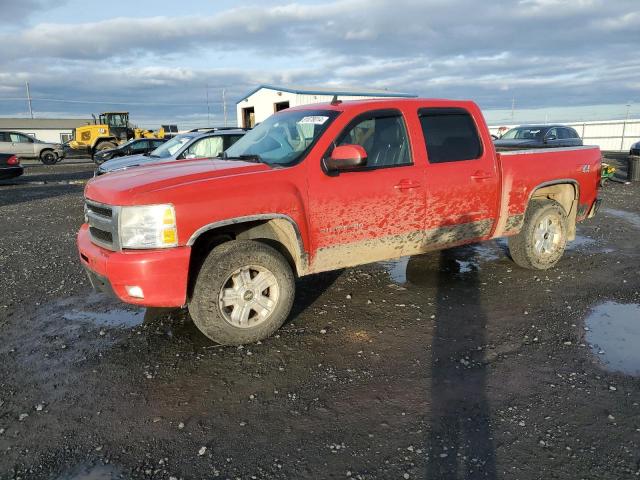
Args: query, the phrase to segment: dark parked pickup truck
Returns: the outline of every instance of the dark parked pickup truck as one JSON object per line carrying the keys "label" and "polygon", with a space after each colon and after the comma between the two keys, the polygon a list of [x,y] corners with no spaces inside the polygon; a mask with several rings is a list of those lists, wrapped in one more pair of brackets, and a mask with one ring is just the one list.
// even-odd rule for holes
{"label": "dark parked pickup truck", "polygon": [[271,335],[285,322],[294,301],[295,277],[507,236],[512,259],[520,266],[537,270],[552,268],[561,258],[568,242],[576,237],[576,223],[596,214],[602,155],[598,147],[578,147],[496,153],[482,114],[474,102],[419,99],[389,99],[311,105],[292,108],[274,114],[227,149],[223,158],[178,161],[93,178],[86,186],[86,221],[78,233],[79,256],[94,285],[132,304],[169,307],[187,306],[195,323],[210,339],[223,344],[251,343]]}

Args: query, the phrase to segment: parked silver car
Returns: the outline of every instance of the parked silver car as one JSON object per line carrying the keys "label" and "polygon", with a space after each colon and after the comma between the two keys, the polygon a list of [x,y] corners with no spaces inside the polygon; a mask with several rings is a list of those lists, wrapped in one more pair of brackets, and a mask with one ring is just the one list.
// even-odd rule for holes
{"label": "parked silver car", "polygon": [[132,155],[108,160],[100,165],[95,172],[96,176],[144,165],[200,158],[213,158],[218,156],[237,141],[246,133],[245,129],[230,127],[213,127],[196,129],[176,136],[146,155]]}
{"label": "parked silver car", "polygon": [[62,160],[65,155],[64,149],[62,144],[54,143],[46,143],[23,133],[12,131],[0,131],[0,152],[12,154],[23,159],[40,159],[44,165],[52,165]]}

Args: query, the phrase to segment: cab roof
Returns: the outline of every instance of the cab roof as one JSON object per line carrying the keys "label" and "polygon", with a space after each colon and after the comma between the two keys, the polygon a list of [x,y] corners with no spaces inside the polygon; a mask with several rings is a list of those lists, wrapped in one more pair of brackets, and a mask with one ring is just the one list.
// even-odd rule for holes
{"label": "cab roof", "polygon": [[338,103],[326,103],[308,104],[289,108],[283,111],[304,110],[322,110],[345,111],[353,109],[361,109],[362,107],[385,108],[391,108],[400,106],[407,107],[414,107],[418,108],[427,106],[438,107],[464,107],[477,106],[472,100],[457,100],[441,99],[419,98],[382,98],[342,101],[338,99]]}

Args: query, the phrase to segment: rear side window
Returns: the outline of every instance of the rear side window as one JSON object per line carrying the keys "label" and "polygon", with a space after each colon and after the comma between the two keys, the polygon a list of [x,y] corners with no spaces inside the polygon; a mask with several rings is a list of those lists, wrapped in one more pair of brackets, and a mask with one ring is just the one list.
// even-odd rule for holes
{"label": "rear side window", "polygon": [[566,138],[576,139],[580,138],[576,131],[575,130],[570,128],[565,128],[567,129],[564,129],[566,134]]}
{"label": "rear side window", "polygon": [[225,142],[224,149],[228,148],[238,141],[243,136],[241,135],[226,135],[224,138]]}
{"label": "rear side window", "polygon": [[482,147],[473,118],[466,110],[459,108],[429,108],[418,111],[427,150],[429,163],[443,163],[478,159],[482,154]]}
{"label": "rear side window", "polygon": [[148,148],[148,141],[146,140],[142,140],[138,142],[134,142],[130,147],[132,151],[140,151],[144,150]]}

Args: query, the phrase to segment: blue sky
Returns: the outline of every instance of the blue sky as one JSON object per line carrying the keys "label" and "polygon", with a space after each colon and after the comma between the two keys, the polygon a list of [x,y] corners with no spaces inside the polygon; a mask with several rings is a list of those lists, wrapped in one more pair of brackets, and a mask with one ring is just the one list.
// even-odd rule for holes
{"label": "blue sky", "polygon": [[88,117],[93,112],[127,109],[137,124],[153,128],[162,123],[177,123],[182,128],[207,124],[206,92],[208,87],[213,125],[222,122],[222,88],[226,89],[232,121],[236,100],[259,83],[356,86],[409,92],[428,97],[468,98],[478,101],[491,123],[510,123],[512,103],[515,99],[515,121],[583,121],[640,115],[640,11],[637,0],[496,0],[488,3],[475,0],[370,0],[254,2],[183,0],[179,2],[159,0],[111,1],[107,5],[79,0],[2,0],[3,15],[0,19],[0,40],[7,48],[0,49],[0,116],[24,116],[27,111],[24,82],[29,80],[36,116]]}

